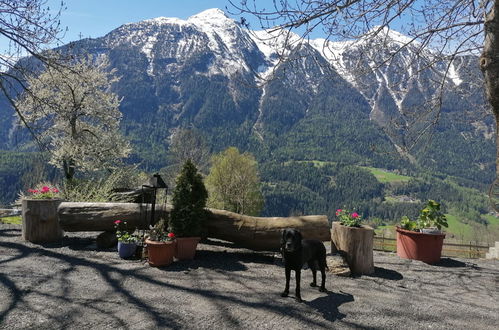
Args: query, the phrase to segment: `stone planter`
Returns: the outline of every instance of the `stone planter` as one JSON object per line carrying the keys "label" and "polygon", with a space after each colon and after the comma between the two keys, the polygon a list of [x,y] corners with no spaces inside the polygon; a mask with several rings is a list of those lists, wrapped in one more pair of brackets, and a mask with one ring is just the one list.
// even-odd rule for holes
{"label": "stone planter", "polygon": [[445,238],[445,234],[430,234],[406,230],[399,227],[396,228],[397,236],[397,255],[402,258],[417,260],[419,260],[429,264],[433,264],[440,261],[444,238]]}
{"label": "stone planter", "polygon": [[331,252],[336,253],[337,252],[344,257],[352,273],[357,275],[374,273],[373,250],[373,243],[374,231],[370,226],[350,227],[342,225],[338,222],[333,222],[331,233],[331,238],[332,242],[331,247]]}
{"label": "stone planter", "polygon": [[62,230],[59,224],[58,211],[58,207],[62,200],[58,199],[22,199],[22,236],[24,240],[35,243],[42,243],[59,242],[63,236]]}

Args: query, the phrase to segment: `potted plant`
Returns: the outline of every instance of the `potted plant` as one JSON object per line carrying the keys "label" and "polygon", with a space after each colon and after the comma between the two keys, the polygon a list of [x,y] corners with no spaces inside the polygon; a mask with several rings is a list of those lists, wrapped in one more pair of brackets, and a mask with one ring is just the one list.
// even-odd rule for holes
{"label": "potted plant", "polygon": [[166,232],[166,227],[167,221],[162,218],[154,226],[150,226],[150,230],[146,236],[145,245],[147,247],[148,261],[151,266],[159,267],[168,265],[172,263],[174,258],[176,241],[175,240],[175,234],[171,232]]}
{"label": "potted plant", "polygon": [[405,216],[401,219],[401,226],[397,226],[396,230],[397,234],[397,255],[403,258],[410,259],[419,260],[429,264],[437,263],[440,260],[445,234],[441,231],[442,227],[448,227],[447,219],[440,209],[440,204],[433,200],[429,200],[425,206],[420,212],[419,216],[416,220],[412,220]]}
{"label": "potted plant", "polygon": [[133,233],[135,230],[129,230],[126,221],[117,220],[114,222],[116,230],[116,236],[118,240],[118,246],[117,244],[118,253],[121,258],[130,258],[135,254],[137,246],[137,237]]}
{"label": "potted plant", "polygon": [[193,259],[199,241],[202,230],[202,225],[206,215],[205,207],[208,194],[202,179],[195,166],[189,159],[184,164],[180,174],[177,178],[172,200],[173,206],[170,219],[170,229],[177,234],[177,241],[176,258],[180,260],[185,259]]}
{"label": "potted plant", "polygon": [[20,194],[22,207],[22,237],[27,241],[38,243],[58,242],[62,239],[63,235],[59,222],[57,210],[59,205],[62,201],[59,189],[49,184],[41,184],[34,189],[28,189],[28,195]]}
{"label": "potted plant", "polygon": [[363,218],[356,212],[352,212],[345,209],[337,209],[336,216],[338,220],[333,222],[331,232],[331,241],[332,239],[331,249],[332,253],[339,252],[345,259],[353,274],[371,274],[374,272],[373,249],[373,243],[374,231],[371,227],[361,224]]}

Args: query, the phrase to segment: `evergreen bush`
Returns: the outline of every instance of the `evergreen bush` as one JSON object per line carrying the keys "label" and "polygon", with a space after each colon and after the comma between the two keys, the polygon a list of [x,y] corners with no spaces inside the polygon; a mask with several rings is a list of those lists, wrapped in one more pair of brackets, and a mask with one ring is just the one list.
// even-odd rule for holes
{"label": "evergreen bush", "polygon": [[173,207],[170,219],[170,231],[174,232],[177,237],[186,237],[201,236],[202,224],[206,216],[205,206],[208,195],[207,191],[203,182],[202,176],[198,172],[194,164],[188,159],[184,164],[182,169],[176,181],[176,185],[173,192]]}

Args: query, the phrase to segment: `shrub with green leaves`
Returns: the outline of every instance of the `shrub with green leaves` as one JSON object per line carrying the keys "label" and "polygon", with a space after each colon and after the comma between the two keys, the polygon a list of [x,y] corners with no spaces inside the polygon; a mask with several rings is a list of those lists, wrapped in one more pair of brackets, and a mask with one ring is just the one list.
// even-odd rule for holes
{"label": "shrub with green leaves", "polygon": [[174,232],[177,237],[185,237],[200,236],[202,229],[202,224],[206,216],[205,206],[208,194],[204,184],[202,176],[198,173],[194,164],[188,159],[184,164],[182,169],[176,181],[176,185],[173,191],[173,197],[172,199],[173,207],[170,218],[170,231]]}
{"label": "shrub with green leaves", "polygon": [[401,223],[401,227],[404,229],[414,231],[419,231],[424,228],[436,227],[439,231],[444,227],[448,227],[447,219],[445,215],[440,209],[440,203],[433,200],[428,200],[426,205],[420,212],[419,216],[417,220],[411,220],[406,216],[402,217]]}

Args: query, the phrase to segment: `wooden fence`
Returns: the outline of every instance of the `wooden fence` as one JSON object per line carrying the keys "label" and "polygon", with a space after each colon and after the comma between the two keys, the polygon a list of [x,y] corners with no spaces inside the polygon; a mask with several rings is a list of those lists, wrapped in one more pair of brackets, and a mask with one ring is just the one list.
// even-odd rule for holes
{"label": "wooden fence", "polygon": [[[484,258],[486,253],[489,251],[489,246],[479,242],[469,242],[469,244],[465,244],[447,243],[444,241],[442,256],[449,257],[476,258]],[[382,236],[374,236],[374,250],[389,252],[396,252],[396,239]]]}

